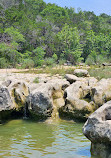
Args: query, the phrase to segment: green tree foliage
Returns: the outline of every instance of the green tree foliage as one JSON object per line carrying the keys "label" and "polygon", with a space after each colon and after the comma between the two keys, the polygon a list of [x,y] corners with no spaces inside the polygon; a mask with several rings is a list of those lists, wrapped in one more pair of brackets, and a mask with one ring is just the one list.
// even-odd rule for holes
{"label": "green tree foliage", "polygon": [[92,31],[89,31],[87,35],[86,42],[83,49],[83,57],[86,59],[90,54],[94,59],[95,62],[96,60],[96,56],[101,55],[105,57],[110,57],[111,55],[111,44],[110,46],[111,42],[111,34],[110,34],[107,36],[102,33],[101,33],[97,35],[94,35],[96,34]]}
{"label": "green tree foliage", "polygon": [[43,64],[50,65],[56,62],[63,64],[67,60],[74,64],[79,62],[84,58],[84,62],[93,64],[103,62],[104,58],[107,62],[107,58],[111,58],[111,16],[107,15],[108,14],[103,13],[98,16],[94,14],[94,12],[87,11],[83,11],[79,8],[77,12],[75,12],[75,9],[66,7],[64,8],[50,3],[46,4],[43,0],[1,0],[0,3],[0,67],[12,66],[15,67],[17,63],[23,65],[26,67],[39,66]]}
{"label": "green tree foliage", "polygon": [[44,57],[45,53],[42,47],[37,47],[37,48],[33,50],[32,54],[32,58],[34,62],[35,66],[41,66],[44,60]]}
{"label": "green tree foliage", "polygon": [[61,43],[62,48],[63,48],[62,52],[64,53],[66,59],[71,61],[72,63],[76,63],[76,62],[81,60],[81,57],[80,59],[82,52],[80,48],[80,42],[79,42],[80,40],[79,33],[77,29],[78,28],[71,28],[69,25],[65,24],[66,25],[62,28],[61,32],[58,33],[57,36]]}
{"label": "green tree foliage", "polygon": [[0,43],[0,50],[1,54],[0,55],[1,57],[5,57],[11,64],[12,62],[12,66],[15,66],[16,62],[19,62],[19,60],[21,57],[21,53],[18,51],[21,49],[21,45],[24,41],[25,43],[25,40],[23,36],[18,30],[13,27],[11,27],[6,29],[5,29],[4,33],[7,34],[8,41],[6,42],[4,42]]}

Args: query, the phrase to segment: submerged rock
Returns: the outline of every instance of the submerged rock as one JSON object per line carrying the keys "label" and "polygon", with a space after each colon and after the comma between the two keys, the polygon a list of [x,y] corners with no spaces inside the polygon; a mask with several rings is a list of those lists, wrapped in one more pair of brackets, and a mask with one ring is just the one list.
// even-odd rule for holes
{"label": "submerged rock", "polygon": [[83,133],[91,142],[92,143],[91,148],[91,153],[96,156],[103,158],[109,158],[111,155],[111,101],[110,101],[106,103],[98,109],[92,114],[89,117],[85,124],[83,128]]}

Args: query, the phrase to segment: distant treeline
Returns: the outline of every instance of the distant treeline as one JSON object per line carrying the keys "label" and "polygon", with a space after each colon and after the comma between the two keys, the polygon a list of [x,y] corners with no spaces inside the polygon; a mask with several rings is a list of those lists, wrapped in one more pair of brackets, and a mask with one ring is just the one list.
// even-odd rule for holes
{"label": "distant treeline", "polygon": [[87,63],[85,64],[99,64],[103,62],[111,62],[111,16],[104,13],[97,17],[93,12],[87,11],[83,11],[80,9],[76,13],[74,8],[63,8],[51,3],[46,4],[43,0],[11,0],[7,1],[1,0],[0,3],[0,68],[9,67],[15,67],[18,65],[28,68],[29,67],[35,67],[43,65],[51,65],[55,63],[63,64],[67,61],[73,64],[77,64],[82,61]]}

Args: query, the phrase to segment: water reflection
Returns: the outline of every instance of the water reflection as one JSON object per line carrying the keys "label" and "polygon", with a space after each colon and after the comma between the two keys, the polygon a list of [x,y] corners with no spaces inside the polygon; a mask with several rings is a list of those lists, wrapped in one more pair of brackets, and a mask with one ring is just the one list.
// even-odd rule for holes
{"label": "water reflection", "polygon": [[29,121],[21,120],[13,120],[6,124],[0,126],[0,157],[9,158],[39,158],[43,157],[48,158],[83,158],[81,157],[89,158],[90,156],[89,148],[90,146],[90,142],[83,136],[82,132],[82,128],[83,124],[79,124],[68,122],[66,122],[62,121],[51,124],[43,123],[38,123]]}

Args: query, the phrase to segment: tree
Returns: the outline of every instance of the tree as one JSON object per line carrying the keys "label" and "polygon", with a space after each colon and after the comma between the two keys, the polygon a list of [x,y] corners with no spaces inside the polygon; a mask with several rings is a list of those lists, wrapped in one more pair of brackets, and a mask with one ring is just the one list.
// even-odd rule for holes
{"label": "tree", "polygon": [[9,39],[10,39],[9,41],[0,43],[0,47],[1,57],[5,57],[12,65],[13,66],[15,66],[16,62],[18,62],[21,57],[21,53],[19,51],[21,48],[23,42],[25,42],[25,40],[23,36],[18,30],[13,27],[12,27],[5,29],[5,32],[4,33],[8,35],[7,37],[9,36],[8,40]]}
{"label": "tree", "polygon": [[33,50],[32,54],[32,58],[34,62],[35,66],[41,66],[44,60],[44,57],[45,53],[42,47],[37,47],[37,48]]}
{"label": "tree", "polygon": [[57,36],[60,41],[62,45],[63,50],[62,51],[63,54],[64,52],[65,56],[66,59],[72,61],[70,62],[75,63],[82,58],[80,58],[82,53],[82,52],[80,48],[80,42],[79,44],[80,39],[78,30],[76,29],[78,28],[70,28],[69,25],[65,24],[61,31],[61,32],[58,33]]}

